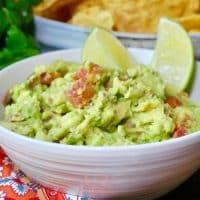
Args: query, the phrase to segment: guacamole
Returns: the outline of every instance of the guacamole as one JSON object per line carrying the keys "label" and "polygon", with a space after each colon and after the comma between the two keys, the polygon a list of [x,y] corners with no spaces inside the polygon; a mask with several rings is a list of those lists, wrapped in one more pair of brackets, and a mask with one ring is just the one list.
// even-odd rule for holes
{"label": "guacamole", "polygon": [[166,91],[165,84],[157,73],[147,66],[139,65],[125,71],[105,69],[93,63],[85,63],[79,66],[63,61],[57,61],[48,66],[40,66],[36,68],[34,72],[25,82],[16,85],[9,90],[4,99],[5,109],[5,114],[4,119],[1,124],[15,132],[33,138],[58,143],[74,145],[106,146],[115,145],[126,145],[156,142],[186,135],[196,131],[200,129],[200,107],[191,102],[185,93],[169,95]]}

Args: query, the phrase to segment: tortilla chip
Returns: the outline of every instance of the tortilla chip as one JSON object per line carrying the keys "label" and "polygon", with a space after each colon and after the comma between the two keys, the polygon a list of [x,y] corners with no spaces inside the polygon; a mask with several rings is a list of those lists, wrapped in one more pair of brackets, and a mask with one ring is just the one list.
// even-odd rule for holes
{"label": "tortilla chip", "polygon": [[72,6],[78,2],[78,0],[42,0],[42,1],[39,5],[34,8],[34,13],[37,15],[53,19],[61,20],[65,20],[70,17],[71,17],[70,8],[70,6]]}
{"label": "tortilla chip", "polygon": [[195,32],[196,31],[200,31],[200,15],[190,15],[192,16],[188,16],[177,19],[178,22],[182,24],[187,31]]}
{"label": "tortilla chip", "polygon": [[187,31],[200,31],[199,22],[200,24],[200,0],[147,0],[79,0],[43,0],[39,6],[35,10],[36,14],[55,19],[64,20],[72,24],[80,26],[88,27],[99,26],[111,30],[126,32],[143,33],[156,33],[157,27],[160,17],[166,16],[175,19],[179,22],[185,27]]}
{"label": "tortilla chip", "polygon": [[102,8],[98,6],[93,6],[95,7],[89,7],[82,12],[77,12],[72,18],[72,19],[68,22],[72,24],[81,26],[86,27],[92,27],[90,28],[97,26],[104,28],[108,30],[112,30],[114,23],[113,17],[112,16],[110,12],[102,9]]}

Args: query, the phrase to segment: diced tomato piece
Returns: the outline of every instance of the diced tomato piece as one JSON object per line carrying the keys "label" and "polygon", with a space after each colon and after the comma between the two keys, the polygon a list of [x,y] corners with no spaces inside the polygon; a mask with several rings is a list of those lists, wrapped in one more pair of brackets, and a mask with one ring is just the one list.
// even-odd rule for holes
{"label": "diced tomato piece", "polygon": [[50,85],[51,81],[52,83],[53,78],[51,74],[47,72],[44,72],[40,74],[40,80],[41,84],[48,85]]}
{"label": "diced tomato piece", "polygon": [[72,104],[76,107],[82,107],[88,103],[91,100],[95,93],[94,84],[96,77],[96,75],[100,75],[106,72],[105,71],[105,70],[96,64],[90,63],[89,65],[89,69],[81,68],[77,71],[73,77],[73,78],[75,81],[75,82],[71,89],[67,91],[66,90],[66,94]]}
{"label": "diced tomato piece", "polygon": [[40,74],[40,80],[41,84],[48,85],[50,85],[52,81],[62,76],[61,75],[59,72],[54,72],[50,73],[48,72],[44,72]]}
{"label": "diced tomato piece", "polygon": [[93,81],[94,83],[95,77],[98,73],[100,75],[106,72],[105,71],[105,70],[99,66],[95,64],[91,63],[89,64],[89,68],[88,70],[83,68],[80,68],[78,72],[76,72],[73,78],[75,80],[87,80],[87,81],[92,83]]}
{"label": "diced tomato piece", "polygon": [[79,71],[77,71],[73,77],[74,80],[81,80],[79,79],[86,80],[87,79],[87,75],[88,73],[86,69],[82,68],[80,68]]}
{"label": "diced tomato piece", "polygon": [[84,80],[79,80],[77,81],[76,81],[71,89],[66,92],[66,94],[72,104],[76,107],[82,107],[86,105],[92,98],[94,96],[95,92],[93,85],[89,84],[89,83],[82,81]]}
{"label": "diced tomato piece", "polygon": [[103,68],[96,64],[92,63],[90,63],[89,72],[91,74],[101,74],[105,73],[105,70]]}
{"label": "diced tomato piece", "polygon": [[89,69],[88,80],[89,82],[94,83],[96,79],[97,74],[98,75],[101,75],[105,73],[105,70],[101,67],[96,64],[92,63],[90,63]]}
{"label": "diced tomato piece", "polygon": [[87,84],[85,88],[82,93],[82,98],[86,100],[87,102],[91,100],[91,99],[94,95],[95,91],[93,86],[91,84]]}
{"label": "diced tomato piece", "polygon": [[183,127],[176,127],[173,133],[172,137],[175,138],[181,137],[185,135],[186,135],[186,129]]}
{"label": "diced tomato piece", "polygon": [[176,98],[177,97],[172,96],[168,96],[167,99],[167,103],[173,108],[175,108],[182,105],[181,101]]}

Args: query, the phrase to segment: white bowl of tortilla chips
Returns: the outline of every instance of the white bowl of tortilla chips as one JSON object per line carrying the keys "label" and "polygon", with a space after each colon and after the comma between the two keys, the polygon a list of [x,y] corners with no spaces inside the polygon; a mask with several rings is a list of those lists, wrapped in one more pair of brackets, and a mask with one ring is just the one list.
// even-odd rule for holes
{"label": "white bowl of tortilla chips", "polygon": [[189,32],[194,44],[196,52],[196,56],[200,58],[200,0],[187,0],[171,1],[165,0],[157,1],[153,0],[147,1],[144,0],[140,1],[132,0],[134,1],[125,1],[121,0],[117,1],[111,0],[99,0],[95,1],[89,0],[74,1],[70,0],[43,0],[34,10],[35,14],[43,17],[35,17],[36,31],[36,37],[41,43],[58,48],[75,47],[81,47],[83,44],[92,27],[99,26],[111,31],[127,46],[132,47],[138,47],[153,48],[155,43],[157,25],[160,17],[167,16],[181,23],[185,29]]}

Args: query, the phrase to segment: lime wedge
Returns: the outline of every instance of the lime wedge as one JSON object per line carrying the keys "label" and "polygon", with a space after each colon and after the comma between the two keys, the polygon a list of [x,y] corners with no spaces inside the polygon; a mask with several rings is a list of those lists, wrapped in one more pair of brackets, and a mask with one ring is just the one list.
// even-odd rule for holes
{"label": "lime wedge", "polygon": [[185,90],[188,86],[190,82],[194,68],[194,53],[193,46],[191,40],[189,36],[182,26],[176,22],[167,18],[161,18],[158,27],[158,37],[151,65],[154,69],[159,72],[165,82],[167,86],[168,91],[173,92],[179,92]]}
{"label": "lime wedge", "polygon": [[109,32],[103,29],[99,28],[95,28],[90,34],[87,39],[84,45],[82,52],[82,62],[89,61],[97,64],[101,66],[106,68],[117,69],[126,69],[130,67],[133,67],[136,63],[136,62],[125,47],[122,45],[120,41]]}

